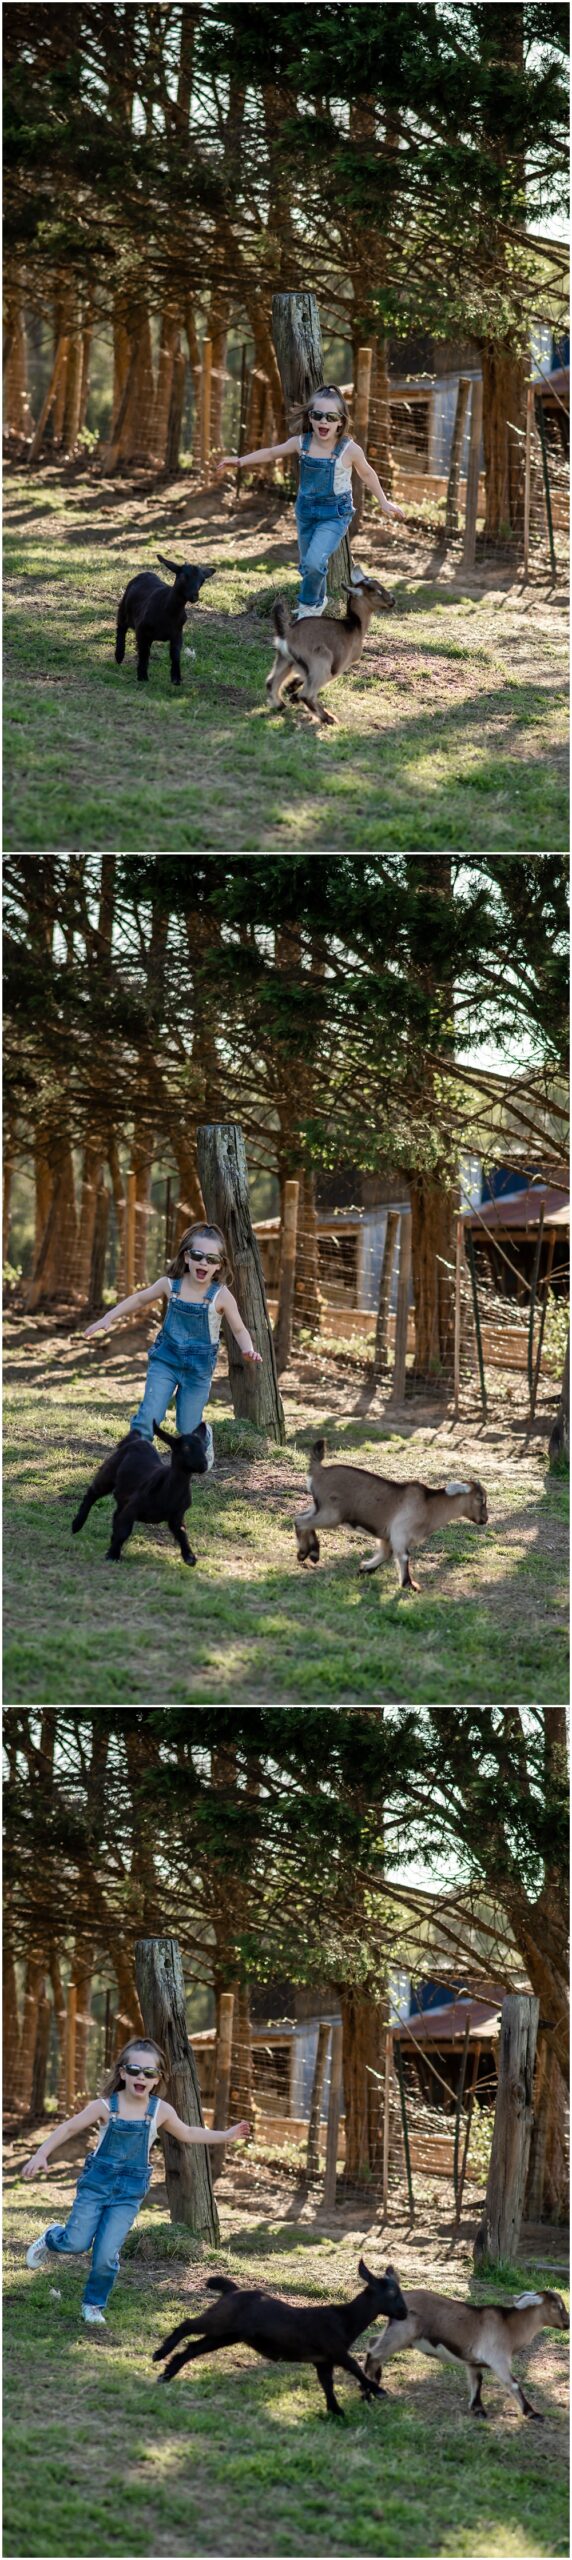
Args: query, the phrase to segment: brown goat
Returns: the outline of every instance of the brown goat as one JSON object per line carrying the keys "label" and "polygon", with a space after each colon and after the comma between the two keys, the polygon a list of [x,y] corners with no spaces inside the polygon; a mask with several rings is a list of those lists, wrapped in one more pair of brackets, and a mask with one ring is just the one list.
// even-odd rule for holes
{"label": "brown goat", "polygon": [[428,2290],[406,2291],[407,2318],[391,2318],[383,2335],[374,2339],[366,2357],[365,2376],[379,2383],[387,2359],[396,2353],[416,2347],[423,2353],[467,2369],[469,2389],[469,2413],[480,2420],[486,2416],[481,2397],[483,2371],[490,2371],[517,2398],[523,2416],[542,2421],[512,2373],[512,2354],[530,2343],[543,2327],[569,2329],[569,2316],[561,2296],[552,2291],[527,2291],[505,2306],[492,2302],[477,2306],[461,2299],[441,2296]]}
{"label": "brown goat", "polygon": [[346,590],[348,598],[344,620],[323,616],[306,616],[293,623],[281,598],[276,600],[273,610],[275,633],[275,659],[265,686],[270,700],[278,708],[285,688],[295,684],[296,699],[304,702],[314,718],[322,725],[336,725],[334,715],[323,707],[317,697],[322,686],[358,662],[374,610],[393,609],[394,598],[376,581],[364,579],[362,584]]}
{"label": "brown goat", "polygon": [[378,1542],[372,1554],[361,1562],[360,1572],[371,1572],[393,1554],[401,1589],[419,1589],[410,1572],[409,1548],[424,1541],[434,1529],[452,1519],[466,1517],[483,1526],[488,1518],[485,1492],[478,1480],[451,1480],[443,1487],[432,1489],[415,1480],[400,1483],[349,1464],[324,1465],[324,1441],[319,1439],[312,1448],[308,1484],[313,1500],[311,1509],[295,1515],[295,1528],[299,1562],[319,1563],[320,1550],[317,1529],[346,1525],[371,1530]]}

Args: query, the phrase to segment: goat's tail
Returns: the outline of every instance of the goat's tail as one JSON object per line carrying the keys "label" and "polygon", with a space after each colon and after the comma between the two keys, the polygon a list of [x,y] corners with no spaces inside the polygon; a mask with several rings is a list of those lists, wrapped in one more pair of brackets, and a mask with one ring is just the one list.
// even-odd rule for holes
{"label": "goat's tail", "polygon": [[234,2292],[239,2290],[235,2282],[227,2277],[219,2276],[212,2276],[207,2282],[207,2289],[223,2294]]}
{"label": "goat's tail", "polygon": [[325,1443],[323,1438],[319,1438],[312,1444],[311,1453],[311,1464],[315,1463],[319,1465],[323,1463],[325,1452]]}
{"label": "goat's tail", "polygon": [[301,655],[292,634],[292,624],[283,599],[277,598],[273,606],[273,617],[276,649],[281,656],[289,659],[303,671],[305,676],[308,672],[306,659]]}
{"label": "goat's tail", "polygon": [[127,617],[125,611],[123,598],[119,606],[117,616],[115,652],[116,663],[122,664],[125,654],[125,642],[127,627]]}

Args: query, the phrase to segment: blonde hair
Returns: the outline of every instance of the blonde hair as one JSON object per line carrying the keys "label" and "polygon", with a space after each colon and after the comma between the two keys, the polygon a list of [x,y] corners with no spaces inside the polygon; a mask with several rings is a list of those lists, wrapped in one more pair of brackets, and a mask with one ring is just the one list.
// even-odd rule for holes
{"label": "blonde hair", "polygon": [[171,1278],[178,1278],[183,1276],[186,1266],[186,1257],[191,1245],[199,1234],[204,1235],[206,1239],[216,1242],[220,1249],[220,1278],[222,1283],[232,1276],[232,1267],[224,1234],[221,1228],[206,1221],[195,1221],[182,1235],[175,1255],[167,1267]]}
{"label": "blonde hair", "polygon": [[103,2085],[103,2095],[110,2096],[123,2086],[122,2070],[134,2047],[157,2056],[158,2074],[161,2095],[168,2082],[168,2066],[165,2054],[159,2044],[143,2035],[140,2037],[133,2035],[117,2055],[112,2072]]}

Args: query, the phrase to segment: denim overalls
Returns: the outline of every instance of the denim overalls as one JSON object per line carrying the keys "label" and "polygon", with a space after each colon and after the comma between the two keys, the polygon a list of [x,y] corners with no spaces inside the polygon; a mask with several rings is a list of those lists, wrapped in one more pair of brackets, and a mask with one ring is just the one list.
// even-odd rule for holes
{"label": "denim overalls", "polygon": [[47,2249],[57,2255],[83,2253],[93,2247],[91,2267],[82,2301],[103,2310],[118,2272],[120,2248],[151,2182],[150,2152],[153,2124],[159,2102],[158,2092],[151,2096],[145,2117],[137,2122],[119,2118],[117,2090],[109,2097],[110,2120],[94,2153],[90,2156],[79,2179],[76,2195],[67,2224],[49,2226],[45,2235]]}
{"label": "denim overalls", "polygon": [[298,530],[300,565],[303,574],[299,605],[318,613],[322,611],[326,600],[326,573],[328,561],[349,528],[353,513],[353,500],[350,490],[335,494],[334,482],[336,462],[350,439],[342,437],[328,461],[310,454],[311,435],[307,434],[301,439],[300,484],[295,510]]}
{"label": "denim overalls", "polygon": [[130,1424],[130,1429],[151,1441],[153,1436],[153,1422],[161,1422],[176,1390],[176,1425],[178,1433],[191,1433],[198,1427],[208,1398],[218,1351],[219,1318],[215,1318],[212,1337],[209,1321],[209,1309],[221,1284],[219,1278],[212,1281],[202,1301],[193,1303],[180,1300],[181,1279],[174,1279],[165,1319],[148,1356],[147,1377],[143,1399]]}

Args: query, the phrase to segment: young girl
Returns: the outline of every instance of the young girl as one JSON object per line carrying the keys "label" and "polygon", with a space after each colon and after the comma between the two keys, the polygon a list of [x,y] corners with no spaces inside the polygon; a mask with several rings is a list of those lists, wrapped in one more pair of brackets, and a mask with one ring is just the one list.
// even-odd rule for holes
{"label": "young girl", "polygon": [[82,2111],[55,2129],[23,2167],[23,2177],[29,2181],[45,2170],[50,2155],[73,2135],[103,2123],[102,2133],[79,2178],[76,2195],[67,2223],[52,2223],[28,2248],[26,2262],[32,2268],[59,2256],[92,2251],[92,2259],[82,2301],[82,2317],[90,2324],[105,2325],[104,2308],[118,2272],[120,2247],[134,2221],[151,2181],[150,2150],[162,2125],[181,2143],[213,2144],[247,2139],[251,2128],[245,2119],[221,2133],[185,2124],[159,2094],[168,2077],[164,2051],[152,2040],[132,2039],[119,2053],[106,2093],[89,2102]]}
{"label": "young girl", "polygon": [[[142,1401],[130,1424],[130,1430],[152,1441],[154,1422],[161,1423],[175,1392],[177,1432],[189,1434],[198,1427],[208,1397],[217,1356],[222,1315],[226,1316],[245,1361],[259,1364],[261,1357],[241,1319],[238,1305],[223,1276],[229,1268],[224,1236],[217,1226],[194,1224],[184,1233],[170,1271],[118,1304],[86,1330],[88,1338],[102,1331],[108,1331],[122,1314],[148,1305],[161,1294],[169,1297],[165,1319],[148,1355],[146,1386]],[[213,1463],[212,1431],[207,1424],[209,1465]]]}
{"label": "young girl", "polygon": [[296,619],[323,614],[326,601],[326,574],[328,561],[349,528],[353,516],[352,468],[373,492],[385,514],[406,522],[402,510],[385,496],[376,473],[360,446],[347,434],[348,414],[343,395],[336,386],[319,386],[303,412],[303,433],[290,436],[284,443],[244,455],[223,457],[218,467],[220,474],[228,467],[246,468],[258,461],[267,461],[296,452],[300,457],[300,481],[295,510],[297,522],[302,583]]}

